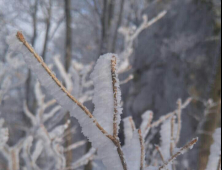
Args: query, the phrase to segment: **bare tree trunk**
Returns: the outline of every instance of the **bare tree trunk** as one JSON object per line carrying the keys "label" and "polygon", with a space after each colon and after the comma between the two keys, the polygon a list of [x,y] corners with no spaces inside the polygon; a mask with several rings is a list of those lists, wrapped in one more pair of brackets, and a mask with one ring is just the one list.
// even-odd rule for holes
{"label": "bare tree trunk", "polygon": [[100,53],[101,54],[107,53],[108,51],[108,44],[110,28],[111,26],[111,22],[113,17],[114,5],[114,1],[108,0],[103,0],[103,10],[101,18],[101,23],[102,27],[101,36]]}
{"label": "bare tree trunk", "polygon": [[51,19],[52,5],[52,0],[49,0],[48,15],[46,19],[46,31],[44,45],[42,56],[43,60],[47,59],[46,58],[47,48],[48,46],[49,34],[51,23]]}
{"label": "bare tree trunk", "polygon": [[[69,70],[71,62],[72,56],[72,30],[71,25],[72,21],[71,10],[70,11],[71,5],[71,0],[65,0],[65,6],[66,24],[66,32],[65,49],[65,66],[66,72],[69,72]],[[66,167],[70,167],[72,163],[73,156],[72,151],[70,151],[66,153]],[[65,144],[67,147],[71,145],[73,140],[72,141],[72,136],[70,132],[71,131],[70,126],[68,129],[67,127],[66,133],[70,134],[66,136],[66,142]],[[66,121],[70,119],[70,116],[68,112],[65,117]]]}
{"label": "bare tree trunk", "polygon": [[[35,42],[37,37],[37,16],[38,4],[38,0],[35,0],[34,9],[33,13],[32,13],[33,29],[33,34],[31,42],[32,46],[35,46]],[[28,72],[28,76],[26,82],[26,100],[29,106],[30,106],[30,97],[29,99],[31,88],[30,89],[31,84],[30,86],[31,82],[31,72],[29,68]]]}
{"label": "bare tree trunk", "polygon": [[[212,134],[213,134],[216,129],[221,123],[221,104],[218,106],[213,108],[212,111],[213,109],[212,113],[207,116],[207,120],[203,128],[204,133],[205,132],[209,132],[206,134],[203,134],[201,137],[200,155],[199,166],[199,170],[205,170],[208,162],[208,160],[210,153],[210,148],[213,143],[213,138],[207,134],[209,133]],[[219,53],[216,55],[220,55],[218,57],[217,64],[219,64],[217,68],[217,70],[213,86],[212,87],[211,97],[215,102],[219,102],[221,99],[221,44],[220,42]],[[216,109],[216,113],[215,111]]]}
{"label": "bare tree trunk", "polygon": [[111,48],[112,52],[115,52],[116,46],[116,44],[118,32],[119,27],[121,26],[123,13],[124,12],[124,8],[125,0],[121,0],[121,2],[120,7],[121,5],[119,15],[117,23],[115,30],[114,35],[112,46]]}
{"label": "bare tree trunk", "polygon": [[65,66],[67,73],[68,71],[69,70],[72,57],[72,30],[71,26],[72,20],[70,6],[71,8],[71,0],[65,0],[65,7],[66,23],[66,41],[65,46],[66,44],[65,49],[66,47],[65,56]]}
{"label": "bare tree trunk", "polygon": [[[93,168],[92,161],[88,161],[90,162],[85,166],[84,170],[92,170]],[[92,146],[90,142],[88,142],[87,145],[86,149],[86,153],[90,150]]]}

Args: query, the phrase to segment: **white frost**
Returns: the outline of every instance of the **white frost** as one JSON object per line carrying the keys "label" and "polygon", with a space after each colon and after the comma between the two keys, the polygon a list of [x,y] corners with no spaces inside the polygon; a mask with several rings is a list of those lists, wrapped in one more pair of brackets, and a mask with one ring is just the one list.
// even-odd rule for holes
{"label": "white frost", "polygon": [[135,131],[133,135],[133,137],[130,142],[130,143],[123,147],[123,151],[125,156],[126,162],[128,166],[128,169],[131,170],[140,170],[141,154],[141,149],[139,136],[138,131]]}
{"label": "white frost", "polygon": [[[117,59],[118,57],[114,54],[108,54],[101,56],[97,62],[97,63],[92,74],[91,75],[91,79],[93,80],[94,86],[94,93],[93,102],[95,105],[94,116],[102,126],[109,134],[113,134],[113,128],[114,108],[115,110],[114,101],[114,95],[112,78],[111,67],[111,62],[114,55]],[[117,80],[116,78],[117,83],[114,85],[116,86],[118,90],[117,99],[117,104],[118,104],[117,108],[116,108],[118,112],[117,117],[118,115],[117,121],[118,127],[121,119],[122,109],[120,105],[121,101],[121,95],[118,77],[116,74]]]}
{"label": "white frost", "polygon": [[133,136],[135,129],[134,130],[135,126],[134,122],[132,118],[133,117],[128,117],[124,119],[123,118],[124,125],[124,129],[125,141],[125,145],[129,145]]}
{"label": "white frost", "polygon": [[161,129],[160,133],[161,137],[162,145],[161,143],[161,148],[164,159],[167,160],[171,157],[170,151],[171,145],[171,121],[170,119],[166,121],[165,121],[162,126]]}
{"label": "white frost", "polygon": [[141,127],[140,127],[143,138],[144,137],[145,139],[148,134],[150,130],[150,125],[153,119],[153,112],[151,111],[146,111],[142,116],[143,121],[142,122]]}

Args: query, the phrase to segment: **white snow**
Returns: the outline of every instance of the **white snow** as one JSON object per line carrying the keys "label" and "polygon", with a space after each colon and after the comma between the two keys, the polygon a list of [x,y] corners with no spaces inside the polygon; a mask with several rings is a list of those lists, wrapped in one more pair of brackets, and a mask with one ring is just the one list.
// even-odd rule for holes
{"label": "white snow", "polygon": [[170,119],[166,121],[165,121],[162,126],[161,129],[160,133],[161,137],[162,145],[161,143],[161,148],[164,159],[167,160],[171,157],[170,151],[171,145],[171,121]]}
{"label": "white snow", "polygon": [[[93,114],[94,116],[102,126],[109,134],[113,134],[113,128],[114,108],[115,110],[114,101],[114,95],[112,78],[111,67],[111,62],[113,58],[114,57],[119,58],[114,54],[108,54],[101,56],[97,62],[97,63],[92,74],[91,75],[91,79],[93,80],[94,86],[94,93],[93,102],[95,105],[95,109]],[[116,109],[118,110],[118,118],[117,123],[119,127],[122,111],[121,105],[120,107],[121,99],[121,95],[118,77],[116,74],[117,80],[116,78],[117,83],[114,85],[116,86],[118,90],[117,99],[117,103],[118,105]]]}
{"label": "white snow", "polygon": [[150,130],[149,124],[150,125],[153,119],[153,112],[151,111],[146,111],[142,116],[143,121],[142,122],[141,126],[140,127],[142,135],[144,138],[147,136]]}
{"label": "white snow", "polygon": [[133,136],[135,129],[134,130],[135,125],[133,121],[131,120],[133,120],[132,117],[128,117],[124,119],[123,118],[124,125],[124,129],[125,141],[125,145],[129,145]]}
{"label": "white snow", "polygon": [[133,135],[133,137],[130,142],[130,143],[123,147],[123,151],[125,156],[126,162],[128,166],[128,170],[140,170],[141,154],[141,149],[139,136],[138,131],[135,131]]}

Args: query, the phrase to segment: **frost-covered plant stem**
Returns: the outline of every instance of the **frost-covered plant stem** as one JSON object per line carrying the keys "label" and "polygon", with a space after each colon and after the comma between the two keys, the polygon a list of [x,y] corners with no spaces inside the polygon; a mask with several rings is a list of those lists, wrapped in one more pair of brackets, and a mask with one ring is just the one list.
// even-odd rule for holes
{"label": "frost-covered plant stem", "polygon": [[117,95],[118,90],[115,84],[116,84],[116,79],[117,81],[116,74],[116,66],[117,62],[115,57],[114,56],[111,62],[111,66],[112,80],[113,85],[114,99],[114,114],[113,123],[114,121],[113,126],[113,135],[116,140],[118,137],[118,126],[117,122],[118,118],[118,112],[117,108],[118,104]]}
{"label": "frost-covered plant stem", "polygon": [[175,143],[176,141],[176,145],[177,145],[180,139],[180,135],[182,126],[182,116],[181,118],[182,112],[182,101],[180,98],[178,101],[178,109],[177,114],[178,120],[178,124],[177,137]]}
{"label": "frost-covered plant stem", "polygon": [[156,149],[158,152],[160,156],[163,163],[166,164],[166,162],[162,152],[160,149],[160,147],[156,145]]}
{"label": "frost-covered plant stem", "polygon": [[[172,117],[171,122],[171,141],[170,152],[171,158],[173,156],[173,152],[175,148],[176,144],[175,143],[174,132],[175,134],[174,130],[175,124],[175,117]],[[175,164],[172,164],[172,169],[175,170]]]}
{"label": "frost-covered plant stem", "polygon": [[[177,110],[176,110],[172,112],[167,114],[167,115],[161,118],[155,122],[152,123],[150,127],[150,128],[154,128],[158,126],[162,123],[169,119],[169,118],[173,118],[171,117],[177,114]],[[188,98],[181,106],[181,108],[182,110],[186,108],[190,103],[193,99],[194,98]]]}
{"label": "frost-covered plant stem", "polygon": [[139,135],[141,150],[141,156],[140,160],[141,158],[140,166],[140,170],[143,170],[145,162],[144,163],[145,157],[145,152],[144,139],[142,135],[142,133],[140,129],[139,131]]}
{"label": "frost-covered plant stem", "polygon": [[[124,170],[127,170],[127,167],[123,152],[121,146],[120,142],[116,134],[118,130],[117,125],[113,125],[117,127],[116,128],[114,135],[110,135],[98,122],[96,119],[88,109],[73,96],[71,94],[63,85],[57,78],[49,68],[44,62],[42,59],[35,51],[31,46],[25,39],[25,38],[21,32],[17,32],[17,35],[16,35],[19,41],[22,42],[25,47],[30,51],[36,59],[41,65],[52,79],[63,92],[64,93],[86,114],[89,118],[93,120],[94,123],[101,132],[108,138],[112,141],[117,148],[117,151],[119,155],[122,165]],[[115,59],[113,59],[111,65],[113,64],[115,67]],[[114,96],[115,94],[115,88],[114,90]],[[115,82],[114,85],[115,87]],[[113,121],[116,122],[118,121]],[[113,78],[115,78],[114,76]],[[116,97],[117,99],[117,96]]]}
{"label": "frost-covered plant stem", "polygon": [[173,161],[179,156],[185,153],[188,149],[193,148],[194,145],[198,142],[198,138],[193,139],[190,143],[187,144],[187,145],[180,149],[180,151],[179,151],[168,160],[166,164],[160,167],[159,170],[161,170],[165,168],[171,163],[173,162],[171,161]]}
{"label": "frost-covered plant stem", "polygon": [[[27,41],[25,39],[22,33],[21,32],[17,32],[17,36],[18,40],[22,42],[27,49],[32,53],[37,60],[42,66],[45,70],[50,76],[53,80],[61,89],[67,96],[83,110],[90,118],[94,118],[91,112],[82,104],[74,97],[71,95],[69,91],[67,91],[67,90],[57,78],[49,68],[44,62],[41,57],[37,54]],[[100,131],[108,137],[111,138],[107,133],[99,124],[96,120],[94,120],[96,125],[100,130]]]}

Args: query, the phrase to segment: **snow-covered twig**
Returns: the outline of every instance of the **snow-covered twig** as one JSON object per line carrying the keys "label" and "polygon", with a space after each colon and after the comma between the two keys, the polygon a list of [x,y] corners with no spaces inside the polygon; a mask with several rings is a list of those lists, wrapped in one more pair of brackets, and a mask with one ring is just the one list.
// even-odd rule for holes
{"label": "snow-covered twig", "polygon": [[168,160],[167,163],[166,162],[163,166],[159,167],[159,170],[161,170],[165,168],[173,162],[171,161],[174,161],[178,156],[182,155],[188,151],[188,150],[193,148],[194,145],[198,142],[198,138],[197,138],[195,139],[194,139],[189,143],[182,148]]}
{"label": "snow-covered twig", "polygon": [[148,19],[146,15],[143,16],[143,21],[141,25],[132,33],[132,30],[126,27],[122,27],[119,29],[119,33],[121,33],[124,37],[124,42],[125,40],[124,47],[124,52],[123,50],[120,54],[120,56],[123,61],[122,61],[118,72],[120,73],[124,73],[125,72],[131,67],[130,64],[129,58],[132,54],[134,50],[133,49],[133,44],[135,40],[139,35],[142,31],[146,29],[161,19],[166,15],[167,11],[163,11],[154,18],[152,20],[148,21]]}
{"label": "snow-covered twig", "polygon": [[[104,152],[111,152],[112,154],[108,153],[107,157],[103,157],[103,161],[107,168],[110,168],[114,166],[118,169],[123,170],[121,169],[127,170],[127,167],[124,155],[121,146],[119,139],[114,137],[111,133],[104,129],[98,121],[98,119],[102,119],[101,115],[100,117],[95,116],[81,103],[68,91],[53,73],[47,65],[46,65],[42,59],[34,50],[25,39],[21,32],[17,32],[17,34],[12,36],[13,37],[8,38],[8,42],[13,50],[18,50],[22,53],[25,60],[29,66],[31,70],[35,72],[38,78],[42,84],[50,93],[57,101],[62,106],[70,111],[71,115],[77,118],[82,126],[84,135],[87,136],[95,147],[98,148],[98,152],[100,155]],[[106,76],[104,77],[108,76],[108,81],[112,87],[111,66],[111,61],[117,56],[113,54],[108,54],[110,55],[103,56],[99,59],[102,59],[97,62],[97,69],[102,69],[106,68],[109,69],[109,74],[100,70],[96,71],[94,78],[103,78],[98,76],[96,73]],[[110,158],[116,161],[116,165],[110,165]],[[95,93],[94,97],[97,98],[99,93]],[[117,148],[117,152],[111,148],[115,147]],[[98,134],[102,138],[98,141]],[[89,134],[88,128],[90,127],[91,132]],[[122,112],[119,108],[117,112]],[[113,126],[113,116],[112,118],[112,128]],[[120,96],[117,95],[117,98],[120,99]],[[104,125],[109,128],[108,124]],[[120,122],[120,118],[116,121]],[[101,84],[106,86],[106,83]],[[97,81],[96,84],[100,85]],[[112,89],[111,94],[113,93],[113,89]],[[93,100],[99,103],[99,101]],[[96,115],[97,111],[94,112]],[[101,144],[101,139],[103,141]],[[100,62],[102,64],[98,64]],[[107,151],[103,150],[106,149]],[[110,74],[110,80],[109,78]],[[97,105],[97,103],[94,104]]]}
{"label": "snow-covered twig", "polygon": [[178,123],[178,127],[176,139],[175,143],[176,141],[176,145],[177,145],[180,139],[180,135],[182,126],[182,116],[181,118],[182,114],[182,101],[180,98],[177,103],[178,105],[177,115]]}
{"label": "snow-covered twig", "polygon": [[[167,114],[168,115],[166,115],[162,117],[158,120],[157,121],[152,123],[151,125],[152,129],[154,127],[160,126],[159,125],[173,116],[177,114],[177,110],[176,110],[172,112]],[[191,102],[193,99],[194,98],[189,98],[182,104],[181,108],[182,110],[186,108]]]}
{"label": "snow-covered twig", "polygon": [[86,144],[86,141],[82,141],[75,143],[69,146],[65,149],[64,148],[64,152],[69,152],[67,151],[73,150],[82,146]]}
{"label": "snow-covered twig", "polygon": [[144,136],[143,138],[142,133],[140,129],[138,133],[139,133],[139,135],[141,150],[140,165],[140,170],[143,170],[145,165],[145,151],[144,140]]}
{"label": "snow-covered twig", "polygon": [[67,170],[76,169],[87,164],[88,164],[88,162],[92,160],[96,152],[96,149],[92,148],[91,148],[89,152],[81,158],[75,162],[74,162],[70,168],[69,167],[64,170]]}

